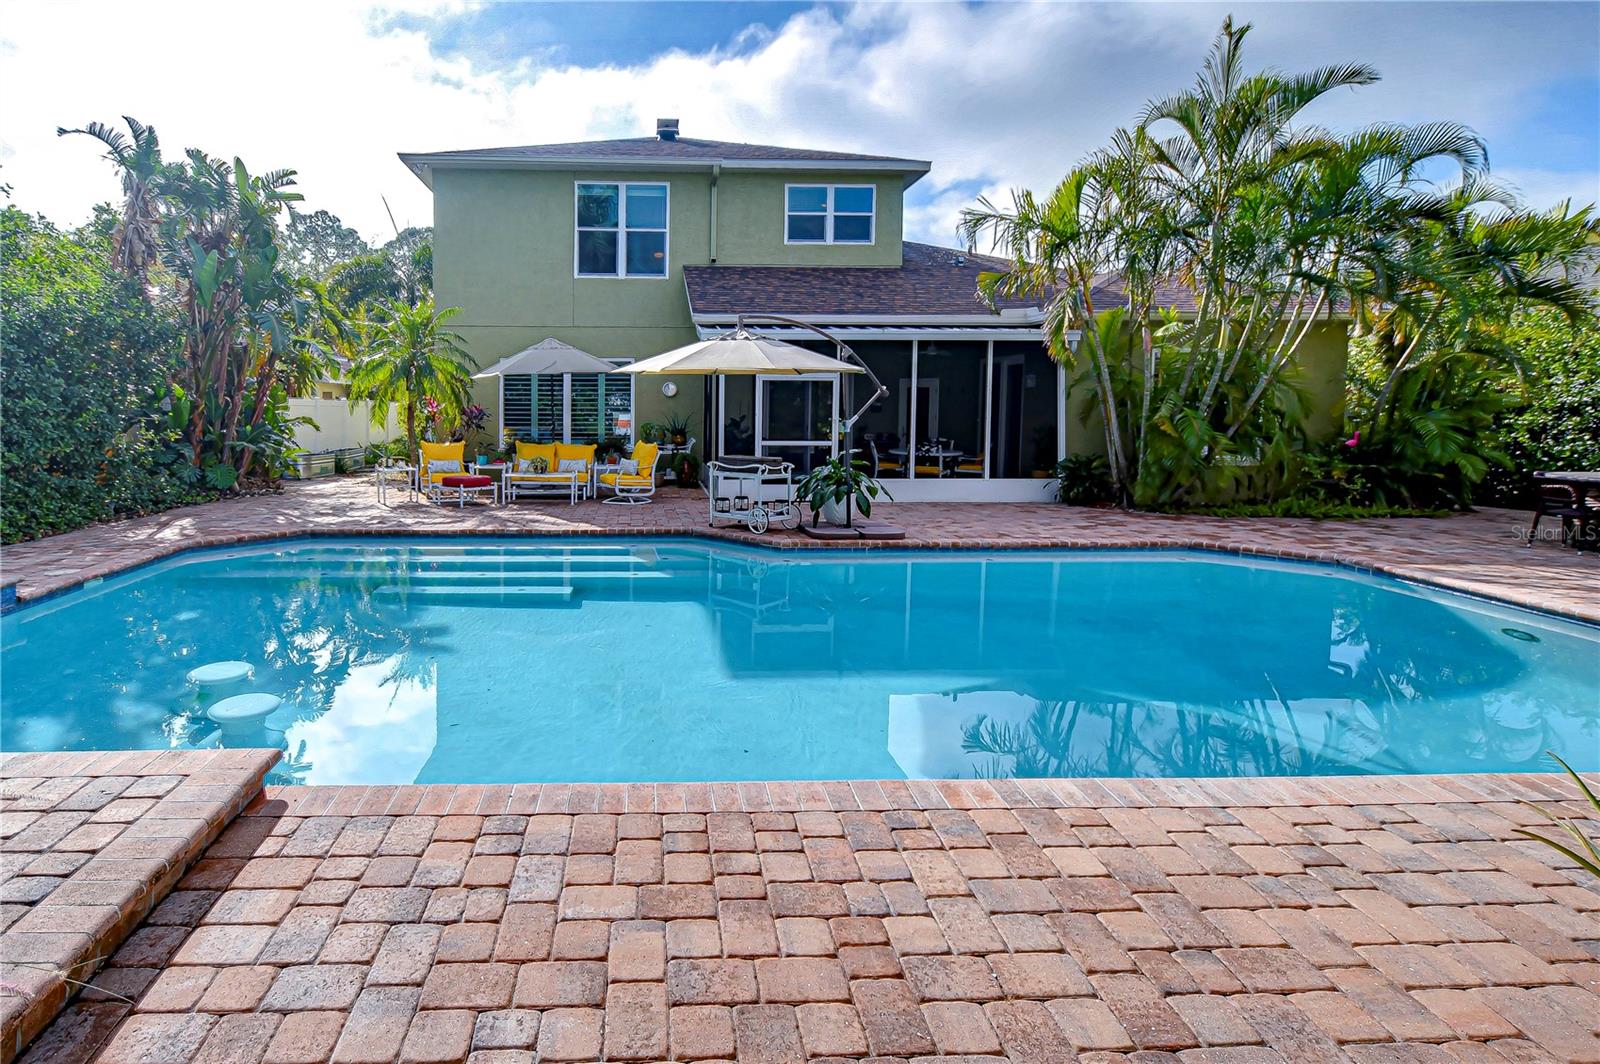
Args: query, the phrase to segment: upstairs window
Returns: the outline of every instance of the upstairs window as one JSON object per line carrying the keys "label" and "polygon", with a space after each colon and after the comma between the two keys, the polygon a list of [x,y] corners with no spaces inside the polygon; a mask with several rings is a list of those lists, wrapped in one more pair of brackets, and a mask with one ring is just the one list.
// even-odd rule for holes
{"label": "upstairs window", "polygon": [[666,277],[667,271],[668,185],[659,183],[581,182],[576,185],[575,226],[576,230],[575,275],[582,277]]}
{"label": "upstairs window", "polygon": [[787,243],[870,244],[874,241],[875,187],[871,185],[787,185],[785,235]]}

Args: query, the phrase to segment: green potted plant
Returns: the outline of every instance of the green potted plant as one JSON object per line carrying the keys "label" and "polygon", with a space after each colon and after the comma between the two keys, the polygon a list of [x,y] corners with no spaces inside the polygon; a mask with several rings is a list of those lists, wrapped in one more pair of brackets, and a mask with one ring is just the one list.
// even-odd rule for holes
{"label": "green potted plant", "polygon": [[680,488],[694,488],[699,485],[700,461],[690,453],[683,453],[672,456],[672,462],[670,467]]}
{"label": "green potted plant", "polygon": [[832,458],[825,464],[814,469],[802,480],[797,489],[798,495],[811,506],[814,528],[823,517],[832,525],[852,528],[852,513],[858,511],[863,517],[870,517],[873,501],[881,494],[892,502],[892,496],[880,482],[867,474],[865,462],[853,456],[849,455]]}
{"label": "green potted plant", "polygon": [[665,432],[670,442],[675,446],[682,446],[687,444],[689,424],[688,418],[681,414],[674,414],[666,421]]}

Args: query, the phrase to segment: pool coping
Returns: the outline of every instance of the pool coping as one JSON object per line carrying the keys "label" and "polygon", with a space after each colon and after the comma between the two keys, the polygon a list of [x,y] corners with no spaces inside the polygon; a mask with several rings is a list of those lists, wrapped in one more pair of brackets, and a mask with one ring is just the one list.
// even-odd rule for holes
{"label": "pool coping", "polygon": [[277,750],[242,750],[30,752],[0,753],[0,807],[8,820],[0,850],[8,860],[5,882],[36,881],[44,890],[0,930],[0,963],[8,993],[0,998],[0,1064],[8,1064],[55,1019],[68,1002],[178,883],[231,822],[260,794],[267,773],[280,756]]}
{"label": "pool coping", "polygon": [[1110,543],[1104,541],[1054,537],[1036,539],[975,542],[951,540],[908,544],[902,541],[841,541],[771,542],[731,528],[692,529],[675,526],[648,526],[639,528],[499,529],[311,528],[210,536],[200,535],[185,544],[156,544],[149,555],[90,577],[72,580],[34,595],[22,595],[13,585],[0,610],[0,616],[12,616],[33,606],[187,554],[295,540],[360,539],[607,539],[623,541],[655,538],[735,545],[778,554],[823,553],[1008,553],[1058,550],[1081,552],[1126,552],[1191,551],[1245,559],[1255,558],[1332,567],[1363,575],[1377,575],[1406,584],[1442,591],[1484,603],[1544,614],[1590,627],[1600,627],[1600,603],[1590,613],[1533,601],[1532,596],[1494,595],[1406,571],[1405,567],[1318,552],[1276,547],[1256,547],[1201,539],[1170,538]]}

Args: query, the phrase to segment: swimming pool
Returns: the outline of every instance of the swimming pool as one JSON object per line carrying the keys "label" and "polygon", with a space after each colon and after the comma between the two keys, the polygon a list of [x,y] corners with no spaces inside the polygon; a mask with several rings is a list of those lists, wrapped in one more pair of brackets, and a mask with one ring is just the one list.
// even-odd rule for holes
{"label": "swimming pool", "polygon": [[[276,781],[318,783],[681,781],[1019,776],[1176,776],[1548,770],[1545,749],[1560,750],[1581,769],[1600,769],[1600,628],[1334,568],[1173,551],[934,552],[774,552],[695,540],[385,539],[305,540],[187,554],[21,609],[0,620],[0,746],[9,751],[276,745],[285,751]],[[218,727],[207,713],[221,698],[253,691],[283,699],[263,720]],[[199,691],[185,678],[198,665],[246,661],[252,678]]]}

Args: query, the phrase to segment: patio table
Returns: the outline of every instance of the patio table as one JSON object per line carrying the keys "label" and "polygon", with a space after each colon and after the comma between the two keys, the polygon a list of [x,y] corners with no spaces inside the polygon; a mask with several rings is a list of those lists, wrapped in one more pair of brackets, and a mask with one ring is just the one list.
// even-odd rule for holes
{"label": "patio table", "polygon": [[1574,506],[1549,509],[1541,496],[1528,536],[1527,544],[1532,545],[1540,517],[1549,514],[1561,516],[1563,520],[1574,522],[1578,531],[1573,544],[1581,550],[1587,543],[1585,531],[1591,524],[1600,524],[1600,471],[1536,471],[1532,476],[1539,485],[1552,485],[1570,488],[1575,502]]}
{"label": "patio table", "polygon": [[[965,452],[958,449],[932,448],[918,448],[914,455],[915,461],[911,464],[916,464],[924,460],[935,460],[941,469],[940,476],[948,475],[944,468],[946,463],[950,461],[958,461],[965,456]],[[905,447],[889,448],[888,453],[903,459],[907,458],[912,453]]]}
{"label": "patio table", "polygon": [[374,472],[380,504],[386,504],[389,478],[398,477],[403,478],[403,483],[409,499],[416,491],[418,469],[416,465],[398,461],[383,461],[374,466]]}

